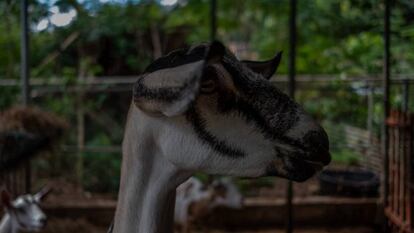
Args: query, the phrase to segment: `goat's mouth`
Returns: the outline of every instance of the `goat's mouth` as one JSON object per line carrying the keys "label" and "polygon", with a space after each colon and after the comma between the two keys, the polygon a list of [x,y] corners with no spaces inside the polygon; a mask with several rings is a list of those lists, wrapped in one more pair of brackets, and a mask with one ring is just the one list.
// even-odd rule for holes
{"label": "goat's mouth", "polygon": [[[266,170],[266,176],[276,176],[299,182],[305,181],[312,177],[314,174],[322,170],[324,166],[328,165],[330,161],[330,157],[329,152],[325,152],[323,156],[324,160],[319,160],[320,156],[306,156],[300,155],[290,156],[286,156],[285,159],[277,160],[270,163]],[[309,158],[319,158],[316,160]]]}
{"label": "goat's mouth", "polygon": [[24,228],[24,231],[31,232],[39,232],[43,230],[44,228],[44,226],[32,226]]}
{"label": "goat's mouth", "polygon": [[34,224],[29,226],[25,226],[26,230],[28,231],[39,232],[45,228],[46,226],[46,224],[40,223],[38,224]]}
{"label": "goat's mouth", "polygon": [[315,171],[317,172],[322,170],[324,166],[325,165],[321,162],[317,162],[309,160],[304,160],[307,164],[314,168]]}

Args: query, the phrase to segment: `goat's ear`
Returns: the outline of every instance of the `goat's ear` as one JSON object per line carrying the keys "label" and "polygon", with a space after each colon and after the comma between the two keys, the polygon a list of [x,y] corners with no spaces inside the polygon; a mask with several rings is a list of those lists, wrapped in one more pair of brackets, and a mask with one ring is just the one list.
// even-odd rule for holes
{"label": "goat's ear", "polygon": [[162,115],[170,117],[182,114],[189,108],[199,94],[200,84],[204,70],[207,64],[216,62],[222,57],[225,52],[224,46],[219,42],[214,41],[209,46],[205,46],[205,50],[198,49],[192,49],[197,52],[182,53],[176,56],[172,55],[168,55],[150,65],[151,69],[147,68],[147,72],[142,75],[134,85],[133,92],[134,103],[138,108],[147,113],[154,115]]}
{"label": "goat's ear", "polygon": [[282,55],[282,52],[279,52],[275,57],[269,60],[265,61],[241,61],[253,71],[260,74],[266,79],[270,79],[276,71],[280,63]]}
{"label": "goat's ear", "polygon": [[1,203],[8,209],[10,209],[12,206],[12,202],[10,193],[4,189],[1,192]]}
{"label": "goat's ear", "polygon": [[210,45],[208,52],[207,52],[205,60],[206,60],[207,64],[218,63],[221,61],[226,51],[225,47],[221,42],[217,41],[213,41]]}
{"label": "goat's ear", "polygon": [[195,100],[199,90],[200,82],[204,65],[204,61],[199,61],[172,68],[165,69],[145,74],[139,78],[137,82],[134,84],[133,93],[134,103],[138,108],[147,113],[155,115],[174,116],[179,115],[186,111],[193,101]]}
{"label": "goat's ear", "polygon": [[42,188],[39,192],[34,195],[34,197],[37,202],[41,202],[45,200],[49,194],[54,190],[50,187],[45,186],[45,187]]}

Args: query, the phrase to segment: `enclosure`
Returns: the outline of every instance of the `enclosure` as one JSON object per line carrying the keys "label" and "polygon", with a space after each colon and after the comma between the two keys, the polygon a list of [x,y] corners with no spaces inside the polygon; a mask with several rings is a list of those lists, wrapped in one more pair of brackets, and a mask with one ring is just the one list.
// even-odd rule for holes
{"label": "enclosure", "polygon": [[[126,119],[132,96],[132,86],[151,61],[176,49],[198,43],[220,40],[241,60],[268,60],[279,51],[283,51],[283,57],[276,75],[270,79],[273,85],[291,96],[319,121],[329,135],[332,163],[305,183],[294,183],[281,178],[268,177],[257,179],[230,178],[242,198],[242,207],[232,208],[224,204],[210,209],[201,217],[192,222],[190,232],[344,232],[413,232],[413,209],[414,103],[414,2],[407,0],[330,0],[326,1],[268,0],[102,0],[87,1],[45,0],[22,1],[8,0],[0,2],[1,21],[0,48],[0,112],[0,126],[12,124],[4,116],[18,106],[33,106],[43,111],[55,114],[66,124],[62,138],[54,142],[52,147],[37,154],[31,161],[13,169],[0,171],[0,184],[16,196],[25,193],[33,193],[45,185],[53,187],[54,191],[42,206],[51,221],[41,232],[106,232],[113,218],[118,193],[121,163],[121,147]],[[206,188],[223,177],[200,174],[195,176]]]}

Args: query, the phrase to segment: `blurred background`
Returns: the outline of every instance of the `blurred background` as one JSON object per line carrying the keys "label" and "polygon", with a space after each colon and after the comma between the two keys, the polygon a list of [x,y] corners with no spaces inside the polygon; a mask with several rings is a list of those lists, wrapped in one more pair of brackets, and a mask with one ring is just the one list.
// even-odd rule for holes
{"label": "blurred background", "polygon": [[[63,131],[62,137],[22,168],[1,174],[1,181],[15,196],[29,190],[33,192],[45,184],[55,189],[45,204],[45,210],[51,219],[44,232],[105,232],[113,216],[119,184],[123,130],[131,98],[131,88],[137,77],[151,61],[175,49],[217,38],[229,47],[240,59],[259,60],[271,59],[281,49],[284,57],[277,73],[270,81],[287,93],[289,88],[289,59],[292,49],[291,30],[292,2],[287,0],[28,0],[28,76],[31,80],[27,98],[22,94],[21,67],[21,0],[2,0],[0,6],[0,108],[3,126],[18,125],[17,128],[36,128],[39,135],[54,127]],[[408,112],[414,109],[414,71],[414,0],[396,0],[391,3],[390,27],[389,94],[389,106],[393,111],[384,132],[384,65],[384,0],[301,0],[296,3],[295,77],[296,81],[295,99],[321,123],[329,134],[333,161],[326,171],[306,182],[293,184],[293,206],[289,205],[288,182],[277,178],[265,178],[253,180],[210,177],[200,174],[195,177],[209,193],[224,191],[228,200],[236,196],[236,205],[224,202],[215,208],[206,208],[191,224],[191,232],[284,232],[290,217],[295,232],[381,232],[386,225],[397,232],[408,232],[411,228],[412,186],[412,130]],[[51,123],[32,125],[36,121],[28,120],[24,125],[18,122],[32,111],[44,111]],[[387,159],[381,154],[384,137],[387,142]],[[26,103],[37,108],[28,110],[17,106]],[[176,225],[188,224],[186,219]],[[183,227],[177,226],[177,233]]]}

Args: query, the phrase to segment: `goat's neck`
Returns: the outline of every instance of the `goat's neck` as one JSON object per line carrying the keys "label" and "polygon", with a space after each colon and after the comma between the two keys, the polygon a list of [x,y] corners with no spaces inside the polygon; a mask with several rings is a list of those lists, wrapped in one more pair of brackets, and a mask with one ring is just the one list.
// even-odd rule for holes
{"label": "goat's neck", "polygon": [[0,222],[0,233],[16,233],[18,232],[18,228],[16,224],[13,220],[9,213],[6,213],[3,217]]}
{"label": "goat's neck", "polygon": [[136,112],[130,113],[129,118],[126,128],[123,146],[123,157],[120,188],[117,207],[114,224],[114,233],[169,233],[173,231],[173,221],[175,198],[175,190],[177,186],[190,176],[190,174],[178,171],[178,169],[164,158],[154,142],[152,136],[141,133],[147,131],[136,127],[145,127],[149,122],[143,122],[145,116],[140,116],[138,120]]}

